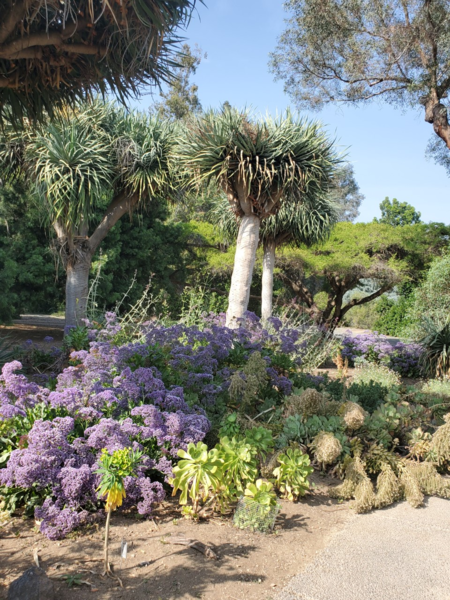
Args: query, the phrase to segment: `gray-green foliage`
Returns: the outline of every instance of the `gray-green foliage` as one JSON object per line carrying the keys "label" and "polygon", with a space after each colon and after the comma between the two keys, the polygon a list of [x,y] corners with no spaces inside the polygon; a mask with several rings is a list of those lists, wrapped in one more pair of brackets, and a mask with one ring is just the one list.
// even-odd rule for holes
{"label": "gray-green foliage", "polygon": [[354,173],[354,167],[350,164],[348,164],[337,171],[329,197],[338,207],[338,221],[354,221],[359,215],[359,208],[365,197],[360,191],[359,185],[356,181]]}
{"label": "gray-green foliage", "polygon": [[412,305],[408,311],[407,316],[409,322],[413,324],[408,329],[408,333],[416,337],[421,335],[420,328],[420,322],[424,316],[434,320],[446,319],[450,311],[450,251],[442,256],[434,260],[429,269],[424,280],[414,291]]}
{"label": "gray-green foliage", "polygon": [[320,108],[326,102],[344,102],[355,103],[382,98],[392,104],[420,107],[424,110],[426,121],[433,124],[435,132],[450,145],[450,134],[445,101],[450,85],[447,68],[450,57],[450,21],[448,17],[450,6],[449,0],[430,0],[426,2],[414,0],[356,0],[348,2],[337,0],[289,0],[284,4],[290,14],[286,29],[280,38],[278,48],[272,56],[272,67],[277,77],[285,80],[285,88],[298,106]]}
{"label": "gray-green foliage", "polygon": [[267,383],[267,363],[262,357],[260,352],[253,352],[249,358],[242,371],[237,371],[232,377],[230,381],[229,392],[230,398],[238,403],[240,412],[252,411],[255,407],[258,396]]}

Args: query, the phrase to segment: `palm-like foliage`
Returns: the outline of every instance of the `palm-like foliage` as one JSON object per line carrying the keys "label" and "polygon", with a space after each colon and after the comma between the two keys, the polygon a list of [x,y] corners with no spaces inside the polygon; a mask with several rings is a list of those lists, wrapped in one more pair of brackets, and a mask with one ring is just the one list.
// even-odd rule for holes
{"label": "palm-like foliage", "polygon": [[169,80],[177,63],[177,45],[180,39],[175,30],[188,24],[197,0],[122,0],[118,3],[107,0],[32,0],[26,2],[13,2],[0,0],[0,121],[7,113],[14,117],[27,116],[31,118],[53,112],[54,108],[83,99],[95,92],[107,93],[112,90],[123,100],[138,92],[139,86]]}
{"label": "palm-like foliage", "polygon": [[[263,243],[267,240],[274,240],[277,247],[281,244],[290,244],[311,246],[327,239],[333,225],[337,222],[338,212],[338,207],[325,196],[317,197],[316,202],[303,201],[299,200],[282,202],[280,208],[277,213],[268,217],[262,221],[260,231],[260,239]],[[213,201],[209,217],[219,228],[226,241],[233,244],[237,238],[239,227],[239,220],[224,199],[218,198]]]}
{"label": "palm-like foliage", "polygon": [[111,144],[109,136],[102,128],[98,120],[91,119],[90,124],[74,118],[60,120],[48,125],[35,135],[30,135],[26,148],[25,162],[28,176],[35,182],[37,190],[41,192],[41,196],[46,205],[48,215],[52,223],[57,224],[68,232],[77,232],[82,225],[86,230],[95,208],[108,190],[115,175],[111,152]]}
{"label": "palm-like foliage", "polygon": [[450,319],[444,322],[436,322],[429,318],[424,318],[421,324],[423,334],[419,342],[423,349],[420,360],[420,364],[424,373],[429,377],[446,377],[450,375]]}
{"label": "palm-like foliage", "polygon": [[[56,121],[41,124],[38,129],[5,132],[0,144],[0,166],[12,158],[11,165],[25,174],[32,183],[44,205],[50,222],[56,231],[60,256],[67,270],[66,301],[76,296],[76,319],[66,305],[66,323],[71,325],[85,314],[89,268],[93,256],[100,243],[118,220],[125,214],[132,211],[138,204],[156,196],[170,193],[176,184],[173,165],[173,147],[176,140],[176,127],[156,117],[130,113],[114,105],[96,102],[59,112]],[[104,216],[98,225],[92,222],[95,208],[105,206]],[[17,173],[11,167],[5,173],[13,177]]]}
{"label": "palm-like foliage", "polygon": [[319,125],[294,118],[290,112],[276,119],[268,118],[258,121],[253,120],[249,113],[227,108],[218,113],[212,111],[192,121],[179,147],[180,164],[200,183],[213,181],[225,192],[232,209],[237,217],[241,217],[227,313],[227,325],[237,327],[247,309],[261,219],[275,215],[281,206],[295,198],[318,198],[329,189],[338,159],[331,143]]}
{"label": "palm-like foliage", "polygon": [[[210,111],[190,123],[189,130],[182,140],[179,151],[181,163],[201,181],[215,180],[232,199],[232,206],[237,215],[241,216],[249,211],[261,217],[269,216],[280,203],[280,198],[300,193],[316,196],[323,193],[330,185],[338,159],[332,144],[318,123],[294,118],[290,112],[276,119],[268,118],[256,122],[248,111],[241,112],[235,109],[226,108],[219,112]],[[246,194],[248,202],[243,206],[242,190]]]}

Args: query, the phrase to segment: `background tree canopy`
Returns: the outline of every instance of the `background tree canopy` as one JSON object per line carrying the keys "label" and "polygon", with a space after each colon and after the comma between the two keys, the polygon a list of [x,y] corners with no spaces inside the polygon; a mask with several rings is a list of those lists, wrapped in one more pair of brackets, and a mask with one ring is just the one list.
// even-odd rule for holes
{"label": "background tree canopy", "polygon": [[381,214],[381,218],[375,221],[392,225],[393,226],[400,226],[416,224],[420,222],[421,213],[416,211],[413,206],[406,202],[400,202],[394,197],[391,202],[388,196],[380,204]]}
{"label": "background tree canopy", "polygon": [[450,83],[448,68],[450,57],[450,2],[446,0],[376,0],[353,0],[347,3],[336,0],[289,0],[284,4],[290,15],[287,26],[271,59],[271,66],[277,77],[285,80],[285,88],[298,107],[319,108],[328,102],[340,102],[357,103],[380,98],[395,105],[405,105],[422,108],[426,121],[432,124],[435,132],[450,149],[450,128],[447,112],[447,99]]}

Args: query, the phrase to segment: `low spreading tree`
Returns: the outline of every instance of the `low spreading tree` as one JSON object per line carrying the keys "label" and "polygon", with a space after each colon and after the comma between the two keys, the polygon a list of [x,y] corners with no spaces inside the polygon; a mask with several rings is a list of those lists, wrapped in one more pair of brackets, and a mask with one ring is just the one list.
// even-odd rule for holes
{"label": "low spreading tree", "polygon": [[332,144],[318,124],[294,119],[290,113],[276,120],[269,118],[263,121],[254,121],[248,113],[225,107],[219,112],[211,111],[192,121],[180,144],[179,151],[180,162],[199,184],[213,182],[225,193],[232,209],[240,221],[227,313],[227,325],[236,328],[247,310],[261,222],[265,218],[277,213],[281,206],[296,194],[316,196],[329,188],[338,161]]}
{"label": "low spreading tree", "polygon": [[[449,228],[437,228],[420,224],[401,227],[375,223],[337,223],[326,243],[314,248],[285,249],[278,259],[278,275],[290,292],[292,306],[307,314],[319,325],[331,330],[338,326],[353,307],[363,305],[374,300],[404,281],[417,277],[419,264],[425,269],[431,260],[447,243]],[[351,291],[362,289],[369,279],[372,289],[367,293],[351,297]],[[441,231],[441,236],[436,236],[436,228]]]}

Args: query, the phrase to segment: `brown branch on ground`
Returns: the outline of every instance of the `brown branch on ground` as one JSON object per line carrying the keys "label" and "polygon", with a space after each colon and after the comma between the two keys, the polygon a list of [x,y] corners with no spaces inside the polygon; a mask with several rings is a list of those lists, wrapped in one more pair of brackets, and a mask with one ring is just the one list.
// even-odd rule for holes
{"label": "brown branch on ground", "polygon": [[211,546],[203,543],[197,540],[180,537],[170,538],[163,542],[175,545],[181,545],[189,547],[194,549],[203,554],[208,558],[215,560],[219,558],[218,556]]}

